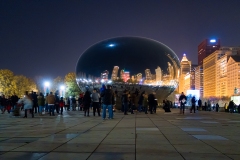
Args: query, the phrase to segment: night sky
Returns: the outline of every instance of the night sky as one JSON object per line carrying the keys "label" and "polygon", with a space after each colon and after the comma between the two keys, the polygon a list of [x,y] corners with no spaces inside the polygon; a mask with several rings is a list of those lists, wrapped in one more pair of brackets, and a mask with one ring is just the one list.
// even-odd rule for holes
{"label": "night sky", "polygon": [[0,0],[0,69],[10,69],[16,74],[21,74],[33,78],[36,76],[45,76],[54,78],[58,76],[63,76],[70,72],[75,72],[75,67],[78,59],[82,53],[92,45],[105,39],[122,36],[136,36],[145,37],[159,41],[170,47],[181,59],[183,54],[186,53],[188,59],[197,65],[197,48],[200,42],[207,38],[220,38],[222,46],[240,46],[240,0],[68,0],[64,1],[58,0]]}

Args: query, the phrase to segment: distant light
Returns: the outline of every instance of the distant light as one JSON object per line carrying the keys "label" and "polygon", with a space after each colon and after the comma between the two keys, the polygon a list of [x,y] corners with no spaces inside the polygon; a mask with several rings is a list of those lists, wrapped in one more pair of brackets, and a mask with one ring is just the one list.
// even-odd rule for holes
{"label": "distant light", "polygon": [[112,83],[111,79],[110,81],[109,79],[108,83]]}
{"label": "distant light", "polygon": [[45,82],[44,84],[47,88],[48,86],[49,88],[50,84],[49,82]]}
{"label": "distant light", "polygon": [[61,85],[63,86],[60,86],[60,89],[63,90],[65,89],[65,86]]}
{"label": "distant light", "polygon": [[112,47],[116,46],[114,45],[116,44],[110,44],[107,46]]}
{"label": "distant light", "polygon": [[184,56],[186,56],[185,52],[183,55]]}
{"label": "distant light", "polygon": [[211,39],[210,41],[211,43],[215,43],[216,41],[216,39]]}
{"label": "distant light", "polygon": [[104,81],[102,78],[101,82],[103,83]]}

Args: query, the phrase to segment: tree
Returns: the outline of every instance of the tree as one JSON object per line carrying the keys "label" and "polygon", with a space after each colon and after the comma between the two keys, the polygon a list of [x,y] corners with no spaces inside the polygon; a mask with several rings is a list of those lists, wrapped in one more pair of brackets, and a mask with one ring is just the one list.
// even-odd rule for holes
{"label": "tree", "polygon": [[33,80],[26,77],[22,75],[17,75],[15,76],[14,77],[14,82],[16,86],[16,89],[14,91],[17,96],[22,97],[25,93],[25,91],[36,91],[37,93],[38,89],[37,91],[37,86],[35,82]]}
{"label": "tree", "polygon": [[54,79],[52,85],[51,86],[51,90],[54,94],[55,93],[57,89],[58,91],[61,84],[62,86],[64,83],[64,79],[63,81],[62,77],[58,76],[58,77]]}
{"label": "tree", "polygon": [[76,80],[76,74],[73,72],[69,72],[71,73],[68,73],[65,77],[64,81],[66,86],[66,91],[65,95],[68,97],[69,96],[75,96],[79,95],[79,94],[81,91],[78,86]]}
{"label": "tree", "polygon": [[9,96],[13,94],[14,94],[14,90],[16,89],[16,86],[13,80],[14,78],[14,73],[11,71],[7,69],[0,69],[0,92],[8,96]]}

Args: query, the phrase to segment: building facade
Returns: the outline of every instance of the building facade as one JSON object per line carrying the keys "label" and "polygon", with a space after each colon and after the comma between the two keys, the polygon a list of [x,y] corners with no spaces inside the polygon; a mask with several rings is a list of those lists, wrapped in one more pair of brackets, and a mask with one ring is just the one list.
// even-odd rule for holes
{"label": "building facade", "polygon": [[184,55],[183,53],[183,57],[180,64],[181,66],[181,70],[180,74],[179,83],[178,91],[179,93],[184,92],[185,89],[186,91],[185,84],[185,76],[190,73],[191,67],[191,61],[188,60],[185,53]]}
{"label": "building facade", "polygon": [[113,80],[117,80],[118,76],[118,72],[119,68],[118,66],[114,66],[112,73],[111,79]]}
{"label": "building facade", "polygon": [[217,50],[219,50],[220,46],[220,39],[206,39],[200,43],[198,47],[198,66],[204,65],[203,64],[203,59],[210,55],[212,53],[216,51]]}
{"label": "building facade", "polygon": [[[235,62],[235,65],[232,65],[233,61],[232,59],[230,63],[228,59],[232,56],[239,56],[239,47],[221,47],[220,49],[211,54],[203,60],[203,71],[204,75],[203,79],[204,89],[204,97],[209,97],[213,96],[217,97],[230,96],[232,95],[234,89],[233,85],[237,85],[236,81],[233,83],[229,78],[229,77],[233,78],[236,77],[234,78],[238,77],[234,74],[234,77],[232,77],[232,70],[238,70],[238,68],[236,64],[238,62]],[[234,66],[237,68],[236,69],[232,67]],[[228,66],[231,66],[229,69]]]}

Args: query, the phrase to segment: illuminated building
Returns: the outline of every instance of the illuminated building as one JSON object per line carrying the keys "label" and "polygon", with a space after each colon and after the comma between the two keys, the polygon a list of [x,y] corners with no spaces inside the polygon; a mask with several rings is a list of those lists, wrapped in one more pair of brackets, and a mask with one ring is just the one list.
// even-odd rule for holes
{"label": "illuminated building", "polygon": [[130,72],[126,71],[124,73],[124,79],[123,79],[126,83],[130,78]]}
{"label": "illuminated building", "polygon": [[195,86],[195,90],[199,90],[200,92],[200,97],[203,97],[203,67],[202,66],[198,66],[196,67],[195,68],[195,75],[194,73],[195,79],[195,83],[194,81]]}
{"label": "illuminated building", "polygon": [[144,80],[151,81],[152,80],[152,76],[150,70],[151,69],[146,69],[145,72],[146,79]]}
{"label": "illuminated building", "polygon": [[124,70],[121,70],[120,73],[120,79],[124,80],[125,78]]}
{"label": "illuminated building", "polygon": [[184,81],[183,92],[186,93],[188,92],[186,91],[191,89],[191,75],[192,74],[188,73],[184,76]]}
{"label": "illuminated building", "polygon": [[108,80],[108,75],[109,73],[106,69],[105,71],[101,73],[101,79],[106,80]]}
{"label": "illuminated building", "polygon": [[139,72],[136,76],[136,78],[138,82],[142,81],[142,74],[140,73]]}
{"label": "illuminated building", "polygon": [[154,74],[152,74],[152,79],[151,77],[152,81],[156,81],[156,75]]}
{"label": "illuminated building", "polygon": [[239,55],[235,56],[237,55],[233,56],[231,56],[228,61],[227,64],[227,81],[228,91],[227,89],[228,95],[229,97],[233,95],[234,94],[234,90],[237,89],[237,92],[235,93],[239,94],[240,88],[240,57]]}
{"label": "illuminated building", "polygon": [[203,59],[210,55],[210,54],[214,52],[220,48],[220,39],[206,39],[200,43],[198,47],[198,66],[201,65],[203,65]]}
{"label": "illuminated building", "polygon": [[184,85],[185,81],[185,75],[189,73],[190,73],[191,69],[191,61],[188,60],[185,53],[184,55],[183,53],[183,57],[180,64],[181,66],[181,72],[179,80],[179,86],[178,91],[180,92],[184,92],[184,88],[185,84]]}
{"label": "illuminated building", "polygon": [[111,79],[113,80],[117,80],[118,73],[119,67],[118,66],[114,66],[112,73],[112,75]]}
{"label": "illuminated building", "polygon": [[172,65],[170,65],[172,64],[168,62],[168,70],[170,78],[171,79],[173,79],[174,75],[174,70]]}
{"label": "illuminated building", "polygon": [[156,70],[155,68],[156,78],[156,82],[158,82],[162,80],[162,71],[160,67],[158,66]]}
{"label": "illuminated building", "polygon": [[[204,97],[216,96],[217,97],[228,96],[233,93],[228,93],[228,90],[230,90],[228,86],[228,82],[227,71],[231,72],[227,67],[228,63],[228,59],[232,56],[237,55],[240,48],[236,47],[221,47],[220,49],[211,54],[203,60],[203,71],[204,75],[203,79],[204,91]],[[231,86],[231,83],[229,83],[229,86]]]}

